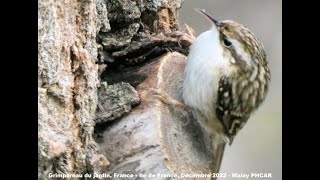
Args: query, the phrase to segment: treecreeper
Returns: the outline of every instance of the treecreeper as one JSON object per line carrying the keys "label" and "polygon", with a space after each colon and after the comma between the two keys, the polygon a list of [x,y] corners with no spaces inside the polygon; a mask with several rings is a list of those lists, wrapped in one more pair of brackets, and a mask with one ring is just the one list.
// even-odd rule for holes
{"label": "treecreeper", "polygon": [[231,145],[239,130],[242,129],[250,117],[258,108],[262,103],[266,96],[271,78],[270,71],[263,45],[261,43],[249,29],[237,22],[231,20],[219,21],[215,19],[203,10],[195,9],[200,13],[209,19],[213,27],[209,30],[200,34],[193,42],[187,60],[187,64],[185,70],[183,85],[183,103],[178,102],[174,99],[165,94],[158,93],[161,100],[178,108],[186,108],[191,109],[193,116],[199,123],[204,131],[209,134],[211,143],[214,148],[214,154],[215,162],[213,172],[219,172],[220,167],[224,151],[225,143]]}

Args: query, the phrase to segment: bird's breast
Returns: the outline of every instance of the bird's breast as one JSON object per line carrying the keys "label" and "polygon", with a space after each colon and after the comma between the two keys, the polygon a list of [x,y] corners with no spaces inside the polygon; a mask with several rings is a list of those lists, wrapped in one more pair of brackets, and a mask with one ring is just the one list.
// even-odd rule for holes
{"label": "bird's breast", "polygon": [[223,59],[223,50],[220,44],[219,39],[219,35],[214,28],[201,34],[197,37],[191,48],[187,61],[183,86],[183,94],[184,102],[190,106],[201,111],[205,116],[211,116],[215,111],[215,107],[216,95],[218,88],[218,83],[220,79],[223,74],[229,74],[228,70],[229,62]]}

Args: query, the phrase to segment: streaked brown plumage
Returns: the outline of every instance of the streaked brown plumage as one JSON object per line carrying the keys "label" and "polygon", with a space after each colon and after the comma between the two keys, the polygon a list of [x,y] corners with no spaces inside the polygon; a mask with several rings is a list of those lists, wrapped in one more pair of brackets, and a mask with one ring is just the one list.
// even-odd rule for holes
{"label": "streaked brown plumage", "polygon": [[241,54],[238,54],[233,46],[228,47],[224,53],[224,56],[232,56],[234,59],[237,67],[234,73],[228,77],[222,76],[219,83],[219,86],[216,112],[219,120],[224,124],[225,132],[229,138],[230,145],[234,137],[247,121],[251,114],[251,113],[255,111],[263,101],[268,90],[268,86],[270,79],[270,73],[264,49],[262,45],[255,37],[249,29],[238,23],[233,21],[222,21],[219,29],[221,41],[225,38],[229,38],[234,39],[240,43],[245,53],[247,53],[251,60],[252,64],[248,65],[242,58]]}
{"label": "streaked brown plumage", "polygon": [[213,23],[212,29],[201,34],[197,37],[192,46],[188,57],[183,88],[183,94],[184,102],[194,110],[195,117],[203,128],[214,137],[213,142],[216,147],[223,145],[228,141],[230,145],[234,138],[239,131],[245,124],[253,112],[259,107],[266,97],[270,80],[270,71],[266,59],[266,55],[263,46],[249,29],[238,23],[230,20],[219,22],[210,16],[201,9],[199,12],[209,18]]}

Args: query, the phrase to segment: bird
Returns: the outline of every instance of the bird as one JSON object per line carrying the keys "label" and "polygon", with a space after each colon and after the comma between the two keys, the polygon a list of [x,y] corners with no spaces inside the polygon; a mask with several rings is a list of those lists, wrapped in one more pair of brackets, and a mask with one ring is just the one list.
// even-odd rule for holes
{"label": "bird", "polygon": [[227,144],[231,145],[236,135],[244,126],[250,117],[260,106],[264,101],[268,92],[271,75],[264,48],[262,44],[248,28],[241,24],[232,20],[219,21],[201,9],[194,9],[212,22],[212,28],[200,34],[191,45],[184,73],[183,88],[183,98],[184,104],[190,107],[195,118],[199,123],[203,130],[212,136],[212,144],[216,148],[215,152],[216,160],[214,171],[218,172],[220,167],[225,146]]}

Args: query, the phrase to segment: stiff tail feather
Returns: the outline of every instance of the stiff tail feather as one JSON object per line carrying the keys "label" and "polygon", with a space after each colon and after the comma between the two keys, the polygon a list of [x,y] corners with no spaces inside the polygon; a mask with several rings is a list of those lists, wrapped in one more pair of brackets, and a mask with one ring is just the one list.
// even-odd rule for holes
{"label": "stiff tail feather", "polygon": [[[213,167],[213,173],[219,173],[223,157],[224,153],[225,146],[226,144],[224,143],[222,143],[218,145],[215,151],[214,155],[215,161]],[[216,177],[212,177],[212,180],[216,180],[218,178]]]}

